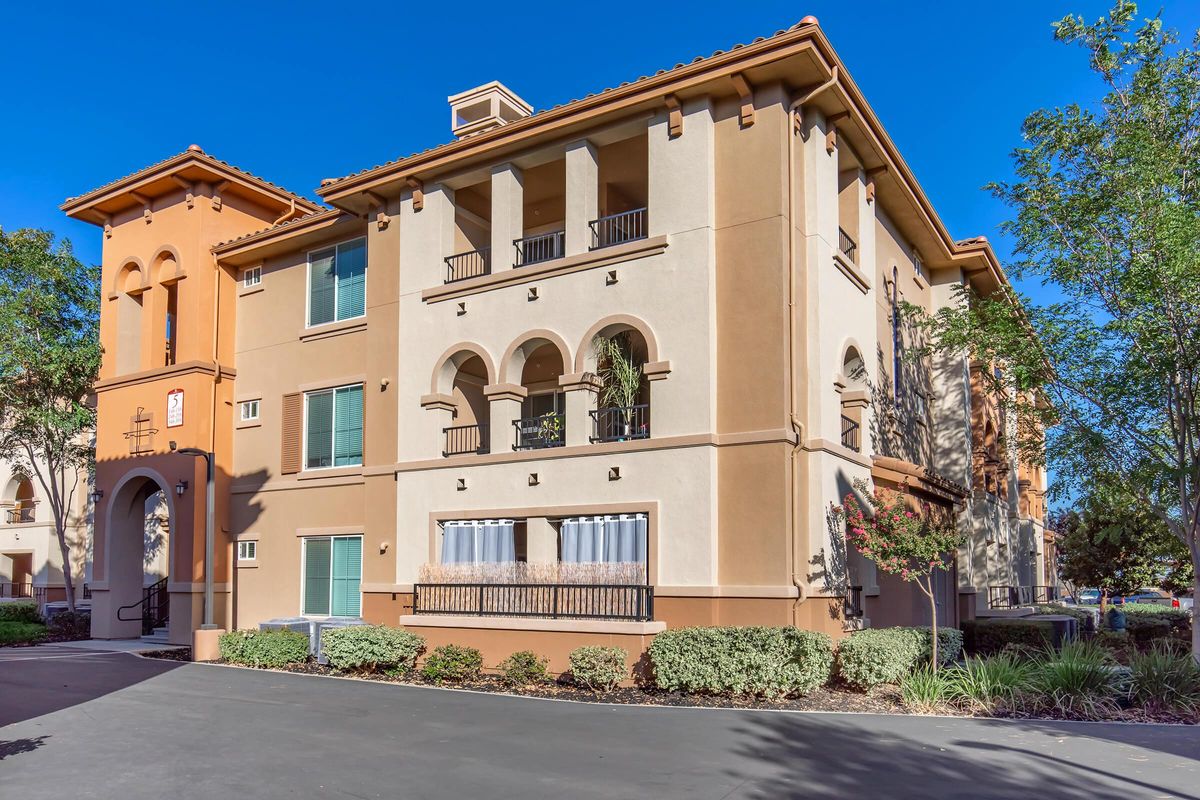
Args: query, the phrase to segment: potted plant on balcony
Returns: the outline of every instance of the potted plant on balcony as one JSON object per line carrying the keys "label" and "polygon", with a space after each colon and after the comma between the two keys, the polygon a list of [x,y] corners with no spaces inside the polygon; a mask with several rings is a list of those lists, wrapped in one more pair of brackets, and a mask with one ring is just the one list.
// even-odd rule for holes
{"label": "potted plant on balcony", "polygon": [[594,338],[593,347],[597,364],[597,376],[600,381],[598,405],[602,409],[615,409],[620,421],[620,433],[616,440],[624,440],[633,436],[633,408],[640,390],[643,372],[642,365],[633,354],[629,333],[623,332],[609,337],[599,335]]}
{"label": "potted plant on balcony", "polygon": [[538,434],[544,446],[549,446],[562,442],[563,423],[563,419],[561,415],[554,412],[547,412],[538,417]]}

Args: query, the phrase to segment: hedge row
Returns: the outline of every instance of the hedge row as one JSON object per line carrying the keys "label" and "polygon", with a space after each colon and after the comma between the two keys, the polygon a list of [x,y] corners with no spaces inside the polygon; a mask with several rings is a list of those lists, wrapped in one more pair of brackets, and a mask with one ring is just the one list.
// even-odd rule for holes
{"label": "hedge row", "polygon": [[[862,630],[851,635],[839,644],[837,654],[838,674],[848,684],[865,690],[879,685],[896,683],[919,668],[928,665],[932,657],[931,647],[932,637],[930,628],[894,627]],[[963,645],[963,634],[959,629],[940,628],[938,632],[938,661],[942,666],[958,661]]]}
{"label": "hedge row", "polygon": [[0,603],[0,622],[15,622],[35,624],[44,624],[43,619],[37,608],[37,604],[33,601],[16,601]]}

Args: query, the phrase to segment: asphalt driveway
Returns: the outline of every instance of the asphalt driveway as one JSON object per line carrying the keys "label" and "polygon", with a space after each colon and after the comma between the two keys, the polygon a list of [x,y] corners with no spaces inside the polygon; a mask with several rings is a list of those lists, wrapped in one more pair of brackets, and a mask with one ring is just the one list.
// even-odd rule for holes
{"label": "asphalt driveway", "polygon": [[193,664],[147,661],[126,653],[76,653],[41,650],[0,652],[0,785],[5,798],[173,798],[515,798],[906,798],[1200,798],[1200,728],[1090,724],[1000,722],[981,720],[601,706],[396,686]]}

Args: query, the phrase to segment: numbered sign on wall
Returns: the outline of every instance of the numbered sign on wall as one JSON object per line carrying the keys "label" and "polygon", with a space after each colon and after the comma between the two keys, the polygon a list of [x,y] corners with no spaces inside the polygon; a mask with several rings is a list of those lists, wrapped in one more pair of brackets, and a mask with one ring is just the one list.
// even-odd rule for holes
{"label": "numbered sign on wall", "polygon": [[180,387],[167,392],[167,427],[169,428],[182,426],[184,421],[184,391]]}

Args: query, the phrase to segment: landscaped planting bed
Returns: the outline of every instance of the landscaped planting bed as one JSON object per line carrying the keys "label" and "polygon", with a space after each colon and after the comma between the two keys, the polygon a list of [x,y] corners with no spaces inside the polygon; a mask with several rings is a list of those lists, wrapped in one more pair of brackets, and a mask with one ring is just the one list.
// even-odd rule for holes
{"label": "landscaped planting bed", "polygon": [[[961,655],[962,635],[955,629],[939,630],[939,671],[930,670],[928,628],[871,629],[850,635],[836,647],[825,635],[789,628],[684,628],[660,633],[632,675],[624,667],[626,653],[616,648],[582,647],[571,653],[571,670],[557,676],[545,671],[546,660],[530,650],[517,652],[497,665],[484,665],[477,649],[447,644],[428,652],[420,636],[387,626],[360,626],[329,630],[324,645],[333,664],[318,664],[307,656],[307,638],[287,631],[241,631],[221,637],[222,663],[266,667],[306,674],[347,677],[408,685],[449,687],[482,692],[605,703],[840,712],[894,713],[1200,724],[1200,670],[1179,643],[1181,631],[1139,648],[1132,637],[1103,633],[1056,650],[1032,645],[1024,629],[989,655]],[[181,658],[177,651],[149,656]],[[633,678],[634,686],[617,686]]]}
{"label": "landscaped planting bed", "polygon": [[41,644],[81,640],[90,638],[90,616],[83,613],[60,612],[47,622],[39,612],[35,602],[0,603],[0,647],[25,647]]}

